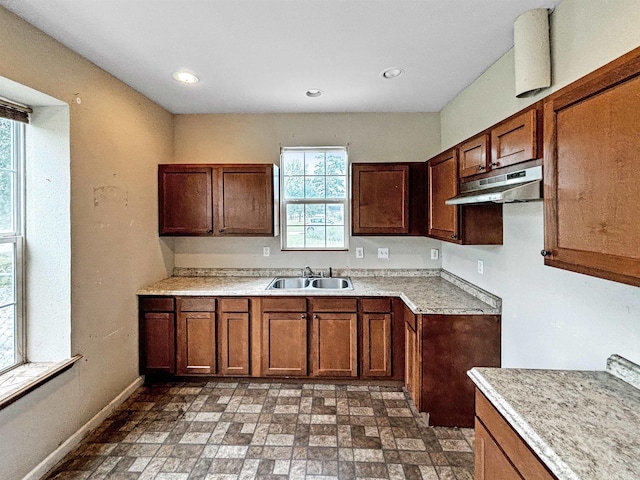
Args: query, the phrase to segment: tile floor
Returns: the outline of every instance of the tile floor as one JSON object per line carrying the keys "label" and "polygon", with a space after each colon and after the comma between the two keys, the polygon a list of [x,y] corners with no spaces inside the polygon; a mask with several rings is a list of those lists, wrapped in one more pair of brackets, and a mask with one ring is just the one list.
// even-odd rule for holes
{"label": "tile floor", "polygon": [[469,480],[473,478],[473,429],[441,428],[427,427],[411,408],[401,386],[270,383],[247,381],[233,383],[213,382],[159,384],[140,388],[108,419],[55,467],[46,478],[51,480],[86,479],[186,480],[197,479],[380,479]]}

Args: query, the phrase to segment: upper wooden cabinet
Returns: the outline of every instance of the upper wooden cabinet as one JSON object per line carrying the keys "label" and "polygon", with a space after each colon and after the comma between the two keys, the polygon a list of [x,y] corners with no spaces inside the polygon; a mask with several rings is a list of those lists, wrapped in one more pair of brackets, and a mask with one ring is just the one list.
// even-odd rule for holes
{"label": "upper wooden cabinet", "polygon": [[429,196],[428,235],[433,237],[450,241],[459,239],[459,230],[458,219],[459,207],[445,204],[445,200],[456,196],[458,192],[458,149],[452,149],[433,158],[428,161],[428,192]]}
{"label": "upper wooden cabinet", "polygon": [[423,163],[354,163],[352,167],[352,235],[425,235],[424,192],[426,183]]}
{"label": "upper wooden cabinet", "polygon": [[545,157],[544,180],[545,224],[545,264],[633,285],[640,285],[640,216],[637,209],[640,204],[640,189],[638,183],[640,140],[638,129],[640,122],[640,47],[551,95],[544,104],[544,149]]}
{"label": "upper wooden cabinet", "polygon": [[484,134],[465,142],[459,147],[460,177],[465,177],[485,172],[488,166],[486,161],[489,157],[489,136]]}
{"label": "upper wooden cabinet", "polygon": [[213,233],[212,199],[212,168],[205,166],[160,165],[158,176],[159,190],[158,194],[159,202],[159,230],[161,235],[209,235]]}
{"label": "upper wooden cabinet", "polygon": [[491,161],[488,167],[493,169],[505,167],[526,161],[538,158],[537,111],[535,107],[499,124],[491,129]]}
{"label": "upper wooden cabinet", "polygon": [[274,197],[274,186],[278,184],[274,180],[274,165],[251,165],[249,166],[222,166],[214,169],[214,174],[217,178],[217,214],[214,218],[214,226],[218,235],[234,235],[253,236],[278,234],[274,229],[274,218],[278,217],[276,212],[278,199]]}
{"label": "upper wooden cabinet", "polygon": [[502,205],[493,203],[473,205],[446,205],[444,201],[458,194],[458,150],[455,148],[444,152],[428,161],[428,206],[429,210],[428,221],[428,236],[450,242],[462,244],[482,244],[489,245],[502,244],[503,234]]}
{"label": "upper wooden cabinet", "polygon": [[279,233],[278,216],[278,167],[270,164],[248,165],[159,165],[159,217],[160,235],[273,236]]}
{"label": "upper wooden cabinet", "polygon": [[539,148],[541,136],[539,131],[538,104],[516,114],[476,136],[458,145],[459,155],[459,175],[461,179],[477,175],[489,176],[491,171],[538,159],[541,148]]}

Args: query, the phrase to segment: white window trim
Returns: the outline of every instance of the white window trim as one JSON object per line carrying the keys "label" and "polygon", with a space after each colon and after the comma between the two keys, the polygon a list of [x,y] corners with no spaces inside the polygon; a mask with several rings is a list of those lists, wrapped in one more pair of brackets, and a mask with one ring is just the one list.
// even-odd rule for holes
{"label": "white window trim", "polygon": [[[280,223],[281,251],[348,251],[349,247],[351,216],[351,180],[348,146],[328,146],[316,147],[309,146],[305,147],[281,147],[280,160],[280,172],[279,176],[280,190]],[[345,199],[322,198],[318,199],[301,199],[285,200],[283,155],[285,150],[316,151],[322,151],[337,150],[337,149],[345,151],[347,163],[346,164],[346,195]],[[329,204],[327,203],[340,204],[344,205],[344,247],[318,247],[310,248],[288,247],[286,231],[287,224],[286,217],[286,205],[291,204]]]}
{"label": "white window trim", "polygon": [[12,365],[0,370],[0,374],[7,372],[27,362],[26,351],[26,334],[24,308],[24,237],[23,233],[24,221],[24,210],[25,194],[24,190],[25,158],[25,123],[14,121],[13,148],[14,196],[14,231],[0,235],[0,243],[11,243],[15,244],[14,255],[14,283],[15,325],[14,337],[15,361]]}

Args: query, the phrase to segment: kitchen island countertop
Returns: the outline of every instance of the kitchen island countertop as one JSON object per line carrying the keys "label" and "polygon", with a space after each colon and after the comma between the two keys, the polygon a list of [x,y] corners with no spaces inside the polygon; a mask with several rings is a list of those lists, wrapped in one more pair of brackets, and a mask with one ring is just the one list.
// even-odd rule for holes
{"label": "kitchen island countertop", "polygon": [[561,480],[599,480],[603,479],[636,480],[640,478],[640,367],[614,354],[608,361],[606,371],[539,370],[517,369],[474,368],[468,374],[479,389],[556,477]]}
{"label": "kitchen island countertop", "polygon": [[415,314],[444,314],[455,315],[500,314],[501,307],[500,299],[445,271],[426,271],[425,275],[401,276],[397,273],[393,275],[360,276],[350,275],[354,290],[294,290],[266,290],[274,276],[240,276],[228,275],[206,276],[173,276],[139,289],[136,295],[209,296],[374,296],[400,297]]}

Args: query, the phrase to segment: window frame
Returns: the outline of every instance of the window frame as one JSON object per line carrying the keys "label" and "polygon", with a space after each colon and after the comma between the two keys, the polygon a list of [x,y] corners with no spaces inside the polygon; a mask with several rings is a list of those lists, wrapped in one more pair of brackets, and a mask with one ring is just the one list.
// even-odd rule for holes
{"label": "window frame", "polygon": [[[309,146],[305,147],[281,147],[280,158],[280,171],[279,175],[280,199],[280,225],[281,247],[281,251],[349,251],[349,245],[351,218],[351,213],[350,209],[351,201],[351,188],[349,154],[347,146],[322,146],[312,147]],[[345,172],[345,198],[320,198],[286,199],[284,181],[285,177],[284,158],[285,151],[320,152],[332,151],[333,150],[339,150],[343,151],[346,159]],[[287,205],[296,205],[311,205],[328,204],[343,205],[344,235],[344,244],[340,247],[291,247],[287,245],[287,220],[286,211]],[[326,171],[324,177],[327,178]]]}
{"label": "window frame", "polygon": [[[12,122],[12,150],[13,164],[11,169],[4,169],[0,171],[11,171],[13,175],[13,210],[14,230],[10,232],[0,232],[0,244],[14,243],[14,297],[13,301],[14,309],[14,364],[0,369],[0,375],[27,362],[26,351],[26,339],[24,293],[24,214],[25,196],[24,185],[25,163],[25,151],[26,123],[8,118],[2,119]],[[11,305],[10,302],[3,306]]]}

